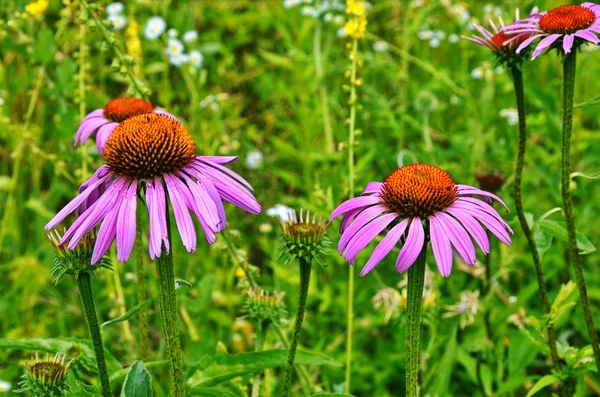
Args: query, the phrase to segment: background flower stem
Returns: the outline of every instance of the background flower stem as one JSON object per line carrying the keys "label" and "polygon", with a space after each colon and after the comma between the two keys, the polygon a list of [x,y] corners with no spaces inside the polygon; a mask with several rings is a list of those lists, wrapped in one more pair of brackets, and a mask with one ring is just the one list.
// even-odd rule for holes
{"label": "background flower stem", "polygon": [[79,293],[95,353],[102,393],[103,397],[108,397],[112,396],[103,347],[100,328],[98,322],[92,290],[90,273],[84,272],[80,272],[76,280]]}
{"label": "background flower stem", "polygon": [[578,251],[576,236],[576,230],[574,220],[570,187],[571,159],[571,139],[573,119],[573,103],[576,68],[576,58],[577,50],[575,49],[570,53],[566,54],[563,61],[563,94],[564,98],[563,105],[563,127],[562,150],[561,179],[561,187],[565,220],[567,225],[568,239],[568,248],[570,260],[573,265],[576,277],[580,298],[583,308],[584,317],[587,329],[590,336],[598,372],[600,372],[600,345],[588,296],[586,283],[584,278],[583,269]]}
{"label": "background flower stem", "polygon": [[[357,100],[356,87],[357,61],[358,40],[355,38],[353,41],[351,53],[350,57],[352,62],[351,70],[350,106],[350,111],[348,161],[349,175],[348,188],[350,197],[354,197],[354,156],[355,134],[356,108],[356,98]],[[354,266],[348,266],[349,273],[348,278],[347,318],[347,326],[346,363],[345,386],[345,393],[349,395],[351,387],[351,373],[352,351],[353,325],[354,313],[353,315],[354,297]]]}
{"label": "background flower stem", "polygon": [[[145,302],[147,298],[145,281],[144,262],[146,252],[142,243],[142,237],[143,223],[141,217],[137,217],[137,227],[138,233],[136,237],[135,248],[136,277],[137,279],[137,296],[138,304]],[[138,314],[139,322],[140,348],[141,358],[145,362],[149,361],[148,337],[149,337],[148,328],[147,311],[144,307]]]}
{"label": "background flower stem", "polygon": [[[256,330],[255,351],[260,353],[263,349],[266,333],[268,326],[268,322],[258,321]],[[260,395],[261,371],[258,371],[254,376],[254,380],[252,386],[252,390],[251,397],[259,397]]]}
{"label": "background flower stem", "polygon": [[183,357],[180,343],[175,285],[173,259],[171,253],[166,253],[163,246],[163,251],[160,257],[155,260],[158,278],[160,305],[164,336],[169,363],[171,386],[171,395],[175,397],[184,397],[184,370]]}
{"label": "background flower stem", "polygon": [[421,318],[421,311],[425,273],[427,244],[424,244],[419,256],[414,264],[408,269],[408,275],[406,324],[405,347],[406,397],[418,397],[418,379],[420,359],[420,346],[419,342]]}
{"label": "background flower stem", "polygon": [[287,397],[290,395],[293,374],[294,362],[297,348],[300,336],[302,330],[302,326],[310,281],[311,267],[312,265],[300,257],[299,262],[300,279],[299,300],[298,307],[292,339],[290,343],[288,357],[285,372],[285,379],[282,396]]}
{"label": "background flower stem", "polygon": [[333,136],[326,84],[323,78],[324,76],[324,70],[322,62],[321,46],[322,36],[322,30],[321,21],[318,17],[315,21],[315,27],[313,41],[313,50],[315,69],[319,88],[319,93],[321,104],[323,123],[325,134],[325,145],[326,143],[325,153],[330,154],[335,152],[335,146]]}
{"label": "background flower stem", "polygon": [[[534,264],[540,296],[543,303],[545,313],[549,314],[551,309],[551,305],[549,300],[545,282],[541,260],[537,247],[530,228],[526,219],[522,199],[522,178],[527,139],[526,118],[526,109],[523,79],[521,65],[512,65],[511,70],[516,98],[518,114],[519,139],[514,181],[514,197],[516,210],[518,219],[529,246]],[[547,342],[549,348],[551,359],[556,370],[561,370],[561,363],[557,351],[557,338],[553,323],[548,323],[547,332],[548,335]]]}

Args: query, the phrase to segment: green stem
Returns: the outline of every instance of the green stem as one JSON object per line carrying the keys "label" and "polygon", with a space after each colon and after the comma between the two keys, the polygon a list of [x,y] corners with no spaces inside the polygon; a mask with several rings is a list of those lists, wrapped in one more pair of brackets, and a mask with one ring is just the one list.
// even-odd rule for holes
{"label": "green stem", "polygon": [[108,397],[112,396],[107,368],[102,342],[101,333],[97,317],[92,290],[90,273],[85,272],[80,272],[76,280],[89,331],[95,353],[102,393],[103,397]]}
{"label": "green stem", "polygon": [[405,348],[406,393],[406,397],[418,397],[418,379],[420,359],[420,348],[419,339],[421,319],[421,310],[424,284],[426,260],[426,253],[427,245],[424,244],[419,256],[414,264],[408,269],[408,281],[406,323]]}
{"label": "green stem", "polygon": [[563,204],[568,236],[568,248],[570,259],[573,265],[575,273],[585,321],[588,332],[590,336],[598,372],[600,372],[600,345],[598,335],[594,323],[592,311],[587,292],[587,288],[583,273],[583,269],[578,251],[570,187],[571,159],[571,139],[573,119],[573,103],[576,68],[576,57],[577,51],[575,50],[570,53],[566,54],[563,63],[563,75],[564,79],[563,90],[564,99],[563,106],[563,128],[562,151],[561,182]]}
{"label": "green stem", "polygon": [[[268,326],[268,322],[259,321],[257,325],[256,333],[255,350],[257,352],[261,352],[263,349],[266,333]],[[252,386],[252,390],[251,397],[260,397],[260,391],[261,373],[259,370],[254,376],[254,381]]]}
{"label": "green stem", "polygon": [[[528,242],[535,268],[540,297],[546,314],[550,313],[551,307],[545,282],[541,260],[537,247],[530,228],[526,219],[522,201],[522,178],[527,138],[526,121],[526,108],[523,79],[521,65],[513,65],[511,69],[516,97],[519,121],[519,140],[514,182],[514,196],[517,215],[522,229]],[[547,341],[550,352],[551,359],[556,370],[560,370],[561,364],[557,350],[557,337],[553,324],[548,323],[548,337]]]}
{"label": "green stem", "polygon": [[[135,246],[136,252],[135,251],[137,287],[137,296],[138,304],[144,303],[147,299],[146,291],[144,266],[145,264],[145,251],[142,242],[142,224],[141,217],[137,217],[137,228],[138,232],[136,238]],[[147,309],[143,308],[138,314],[139,322],[140,344],[140,350],[141,356],[144,362],[149,361],[148,332],[148,328]]]}
{"label": "green stem", "polygon": [[311,264],[303,259],[299,259],[300,281],[299,301],[295,324],[291,342],[290,344],[285,372],[285,381],[282,396],[287,397],[290,395],[291,386],[293,374],[295,356],[302,328],[310,280]]}
{"label": "green stem", "polygon": [[175,285],[173,259],[171,253],[166,253],[163,245],[162,255],[155,260],[158,277],[158,281],[160,302],[160,307],[167,354],[169,362],[171,389],[171,395],[175,397],[184,397],[184,370],[183,357],[180,343]]}
{"label": "green stem", "polygon": [[319,87],[319,93],[321,104],[323,121],[325,133],[326,147],[326,153],[329,154],[334,153],[335,149],[328,101],[326,84],[323,79],[324,75],[324,69],[322,64],[321,49],[322,28],[321,21],[318,17],[315,22],[316,23],[313,40],[313,50],[316,76]]}
{"label": "green stem", "polygon": [[[352,64],[351,71],[350,111],[349,139],[348,156],[349,180],[348,184],[350,197],[354,197],[354,157],[355,135],[356,107],[356,102],[357,98],[356,89],[357,60],[358,56],[358,39],[353,40],[351,55]],[[346,395],[350,393],[351,383],[352,341],[353,341],[353,323],[354,315],[353,311],[354,301],[354,266],[348,266],[349,271],[348,278],[347,318],[347,333],[346,356],[345,391]]]}

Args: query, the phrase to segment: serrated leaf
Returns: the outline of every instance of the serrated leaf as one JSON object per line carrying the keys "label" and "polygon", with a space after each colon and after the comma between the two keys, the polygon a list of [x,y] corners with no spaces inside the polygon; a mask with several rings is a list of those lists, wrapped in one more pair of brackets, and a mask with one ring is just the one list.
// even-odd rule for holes
{"label": "serrated leaf", "polygon": [[151,375],[146,369],[141,361],[135,361],[131,366],[129,371],[125,379],[122,389],[122,397],[152,397],[153,393]]}
{"label": "serrated leaf", "polygon": [[[568,234],[565,222],[561,222],[544,219],[540,224],[540,229],[563,241],[568,241]],[[579,255],[585,255],[596,251],[595,246],[582,234],[576,231],[577,244],[579,251]]]}
{"label": "serrated leaf", "polygon": [[554,323],[560,320],[576,303],[573,301],[575,296],[576,285],[572,280],[567,283],[562,285],[559,292],[552,305],[550,315],[550,322]]}
{"label": "serrated leaf", "polygon": [[[287,350],[267,350],[260,352],[251,352],[232,355],[221,355],[205,357],[191,367],[188,372],[188,378],[187,383],[193,387],[199,386],[206,387],[210,387],[230,379],[243,375],[258,372],[268,368],[283,367],[287,361]],[[341,367],[342,365],[332,358],[323,354],[298,350],[296,356],[295,363],[301,365],[323,365]]]}
{"label": "serrated leaf", "polygon": [[129,319],[135,315],[139,311],[149,307],[154,303],[154,297],[146,301],[139,304],[135,306],[129,310],[123,315],[114,319],[109,320],[103,323],[100,327],[104,327],[111,324],[118,323],[125,321]]}
{"label": "serrated leaf", "polygon": [[559,378],[554,375],[545,375],[537,381],[535,385],[529,391],[526,397],[530,397],[534,395],[540,391],[541,390],[551,385],[559,380]]}
{"label": "serrated leaf", "polygon": [[[37,351],[52,354],[59,352],[67,354],[67,358],[73,358],[68,356],[68,350],[75,345],[81,349],[83,354],[80,358],[95,363],[95,355],[91,341],[64,337],[66,338],[47,338],[25,339],[0,339],[0,349],[7,349],[31,351]],[[109,373],[117,371],[121,369],[121,365],[108,350],[104,349],[105,357]]]}

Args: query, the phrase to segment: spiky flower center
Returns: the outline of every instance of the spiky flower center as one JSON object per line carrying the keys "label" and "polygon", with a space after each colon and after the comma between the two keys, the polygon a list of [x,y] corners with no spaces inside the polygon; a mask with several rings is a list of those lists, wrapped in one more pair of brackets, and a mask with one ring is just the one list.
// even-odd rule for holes
{"label": "spiky flower center", "polygon": [[131,117],[143,114],[152,113],[153,107],[150,103],[141,99],[128,97],[123,97],[121,98],[117,98],[110,101],[104,106],[104,117],[113,122],[121,122]]}
{"label": "spiky flower center", "polygon": [[196,146],[192,137],[184,126],[172,117],[150,113],[129,118],[117,126],[107,141],[104,154],[106,163],[114,174],[136,180],[152,178],[167,173],[177,173],[190,164],[195,159]]}
{"label": "spiky flower center", "polygon": [[548,33],[559,34],[569,34],[590,27],[596,19],[594,12],[587,8],[579,5],[563,5],[547,12],[539,21],[539,25],[542,30]]}
{"label": "spiky flower center", "polygon": [[32,364],[29,368],[30,375],[38,379],[57,380],[57,378],[63,378],[66,374],[66,367],[58,362],[43,362],[45,361]]}
{"label": "spiky flower center", "polygon": [[404,218],[417,218],[425,219],[450,206],[459,197],[456,185],[448,173],[435,166],[426,164],[411,164],[399,168],[387,177],[380,195],[387,206]]}

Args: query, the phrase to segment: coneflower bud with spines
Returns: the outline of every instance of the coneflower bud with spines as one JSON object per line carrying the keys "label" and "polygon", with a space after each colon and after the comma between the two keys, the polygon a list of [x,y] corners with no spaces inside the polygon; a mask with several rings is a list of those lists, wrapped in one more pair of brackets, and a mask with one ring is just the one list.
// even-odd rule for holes
{"label": "coneflower bud with spines", "polygon": [[57,397],[65,396],[71,392],[70,387],[67,381],[68,371],[73,360],[66,362],[66,356],[58,353],[52,358],[47,354],[44,359],[41,360],[37,352],[34,359],[32,356],[32,361],[27,363],[26,373],[22,376],[23,380],[19,383],[20,389],[14,391],[18,393],[30,392],[32,396]]}
{"label": "coneflower bud with spines", "polygon": [[328,224],[316,214],[311,217],[310,211],[305,212],[301,208],[299,219],[295,210],[288,222],[280,218],[279,219],[283,234],[282,242],[280,246],[280,251],[279,258],[286,257],[285,265],[294,259],[301,259],[310,264],[315,262],[323,266],[326,266],[321,257],[327,254],[329,249],[330,241],[325,235]]}
{"label": "coneflower bud with spines", "polygon": [[244,318],[248,318],[258,322],[269,322],[277,324],[281,322],[281,320],[287,317],[287,309],[283,300],[285,296],[285,292],[279,292],[275,291],[271,293],[259,287],[257,288],[250,288],[247,293],[247,298],[243,307]]}
{"label": "coneflower bud with spines", "polygon": [[110,259],[104,257],[94,265],[91,265],[93,249],[96,241],[96,232],[94,231],[84,236],[78,244],[73,250],[69,250],[66,243],[60,243],[62,236],[57,230],[53,230],[48,234],[48,238],[55,248],[57,255],[54,259],[54,266],[52,270],[52,275],[55,279],[55,285],[59,282],[65,274],[69,274],[73,276],[77,279],[81,272],[93,273],[95,269],[106,268],[112,271],[112,265]]}

